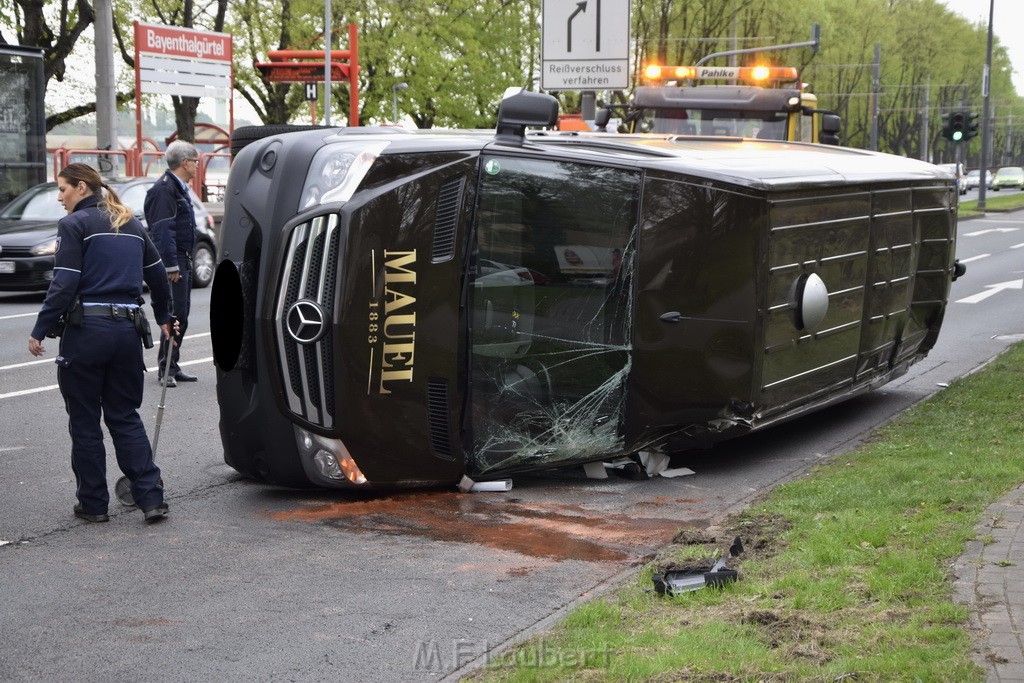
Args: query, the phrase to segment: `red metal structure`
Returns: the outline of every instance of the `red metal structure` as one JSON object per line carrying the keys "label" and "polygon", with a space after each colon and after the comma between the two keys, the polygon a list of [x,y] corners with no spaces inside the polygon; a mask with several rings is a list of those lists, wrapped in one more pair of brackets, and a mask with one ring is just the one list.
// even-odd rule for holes
{"label": "red metal structure", "polygon": [[[268,51],[269,62],[258,62],[253,64],[268,82],[295,82],[312,83],[325,81],[325,52],[316,50],[284,49]],[[348,81],[350,100],[349,126],[359,126],[358,73],[358,44],[357,25],[353,23],[348,25],[349,41],[349,50],[331,50],[330,55],[331,82]]]}

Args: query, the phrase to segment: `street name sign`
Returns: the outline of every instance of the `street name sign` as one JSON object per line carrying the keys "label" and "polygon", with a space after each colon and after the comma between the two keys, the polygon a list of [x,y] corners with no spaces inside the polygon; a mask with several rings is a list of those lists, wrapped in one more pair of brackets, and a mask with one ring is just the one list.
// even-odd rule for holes
{"label": "street name sign", "polygon": [[144,93],[158,93],[184,96],[228,99],[232,98],[233,56],[231,35],[170,26],[141,24],[136,22],[134,27],[137,87]]}

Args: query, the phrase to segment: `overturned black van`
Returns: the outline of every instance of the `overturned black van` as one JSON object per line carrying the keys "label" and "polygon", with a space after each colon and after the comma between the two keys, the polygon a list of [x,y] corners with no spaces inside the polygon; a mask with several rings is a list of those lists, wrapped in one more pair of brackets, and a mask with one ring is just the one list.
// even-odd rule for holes
{"label": "overturned black van", "polygon": [[496,132],[414,132],[378,128],[322,129],[248,136],[231,169],[211,311],[221,430],[226,462],[244,474],[282,485],[378,488],[451,484],[646,452],[667,453],[703,446],[801,415],[884,384],[926,355],[937,339],[953,277],[957,197],[955,180],[931,164],[854,149],[738,138],[526,132],[526,126],[553,124],[557,105],[547,96],[521,92],[503,100]]}

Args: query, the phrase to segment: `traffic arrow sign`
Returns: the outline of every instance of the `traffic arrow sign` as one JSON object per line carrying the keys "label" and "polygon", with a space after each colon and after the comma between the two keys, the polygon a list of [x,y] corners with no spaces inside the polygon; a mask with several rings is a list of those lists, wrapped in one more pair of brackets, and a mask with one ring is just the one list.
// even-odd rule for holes
{"label": "traffic arrow sign", "polygon": [[630,0],[542,0],[541,88],[545,90],[574,90],[585,91],[627,88],[629,83],[630,31]]}
{"label": "traffic arrow sign", "polygon": [[965,298],[956,301],[958,303],[964,303],[973,304],[978,303],[1002,291],[1013,289],[1019,290],[1024,289],[1024,279],[1017,280],[989,285],[986,285],[986,290]]}
{"label": "traffic arrow sign", "polygon": [[[567,51],[572,53],[572,22],[580,12],[585,12],[587,7],[587,0],[577,2],[577,9],[570,14],[567,21]],[[600,53],[600,20],[598,17],[598,22],[597,29],[595,33],[597,38],[596,51]],[[598,0],[598,8],[600,5],[600,0]]]}

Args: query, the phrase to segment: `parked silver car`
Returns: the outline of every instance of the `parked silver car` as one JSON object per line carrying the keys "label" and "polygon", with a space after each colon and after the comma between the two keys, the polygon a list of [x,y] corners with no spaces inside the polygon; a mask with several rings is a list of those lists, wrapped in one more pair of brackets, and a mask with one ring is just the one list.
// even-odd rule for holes
{"label": "parked silver car", "polygon": [[[965,176],[966,190],[979,189],[982,179],[982,173],[981,169],[971,169]],[[986,187],[991,188],[991,174],[986,171],[985,176]]]}
{"label": "parked silver car", "polygon": [[1003,188],[1015,188],[1024,190],[1024,167],[1002,167],[994,175],[991,187],[993,191],[998,191]]}

